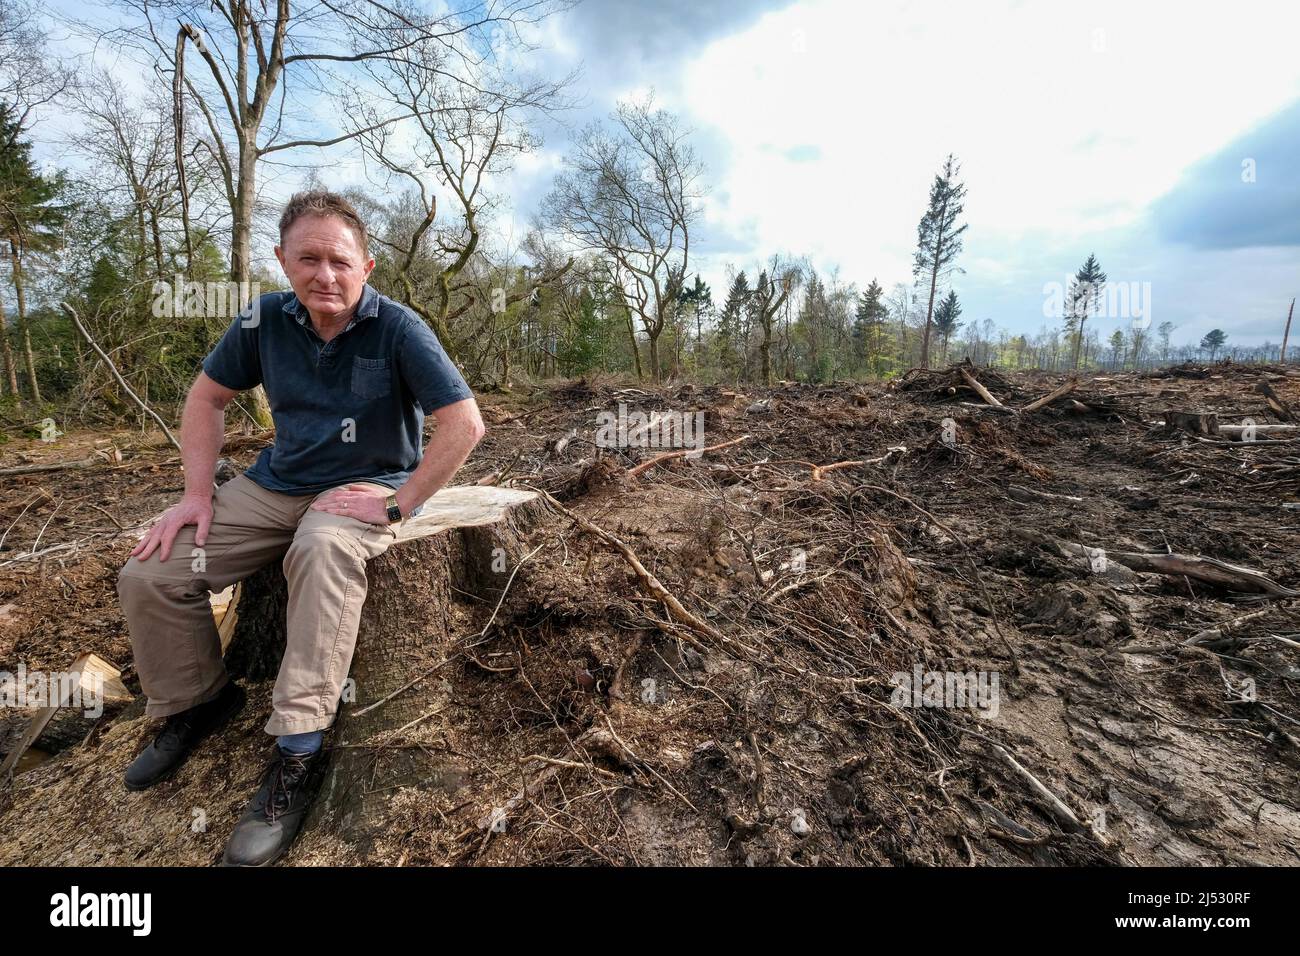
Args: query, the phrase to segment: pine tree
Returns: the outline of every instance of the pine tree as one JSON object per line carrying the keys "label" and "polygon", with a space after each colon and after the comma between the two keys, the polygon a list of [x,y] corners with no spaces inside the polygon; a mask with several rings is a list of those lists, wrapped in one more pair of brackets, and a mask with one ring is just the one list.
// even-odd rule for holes
{"label": "pine tree", "polygon": [[1101,270],[1095,255],[1090,254],[1073,279],[1067,295],[1064,323],[1067,333],[1074,337],[1073,368],[1078,369],[1086,319],[1099,308],[1102,294],[1108,276]]}
{"label": "pine tree", "polygon": [[0,103],[0,238],[8,244],[16,305],[17,327],[32,398],[38,404],[41,400],[27,318],[26,287],[24,264],[31,253],[56,248],[66,211],[55,202],[64,186],[62,175],[47,177],[37,172],[31,157],[31,143],[22,136],[24,129],[6,104]]}
{"label": "pine tree", "polygon": [[829,304],[825,284],[814,270],[810,270],[804,289],[804,294],[796,320],[793,338],[802,348],[797,349],[795,361],[802,355],[809,381],[819,381],[821,377],[822,359],[825,343],[825,328],[829,311]]}
{"label": "pine tree", "polygon": [[879,376],[883,333],[888,310],[883,301],[883,289],[874,278],[860,297],[855,312],[855,321],[853,329],[853,353],[855,362],[874,376]]}
{"label": "pine tree", "polygon": [[946,363],[949,340],[960,324],[957,320],[962,311],[958,298],[954,290],[949,290],[948,294],[940,303],[934,315],[934,331],[942,338],[943,359]]}
{"label": "pine tree", "polygon": [[1201,341],[1200,346],[1203,350],[1209,351],[1211,361],[1214,361],[1218,352],[1224,345],[1228,337],[1222,330],[1216,328],[1207,333]]}
{"label": "pine tree", "polygon": [[731,285],[720,316],[717,335],[719,347],[720,365],[728,375],[735,370],[738,350],[742,351],[747,347],[742,335],[742,320],[752,294],[746,275],[743,271],[736,275]]}
{"label": "pine tree", "polygon": [[707,283],[703,282],[701,276],[697,274],[692,285],[683,289],[679,296],[679,302],[685,307],[690,309],[694,315],[696,328],[696,352],[697,368],[703,357],[703,343],[702,334],[703,316],[713,308],[711,290]]}
{"label": "pine tree", "polygon": [[926,319],[922,342],[921,367],[929,367],[929,345],[934,313],[936,292],[940,276],[952,270],[955,259],[962,250],[962,235],[968,226],[964,224],[958,225],[958,219],[963,210],[966,187],[957,181],[958,163],[950,153],[945,162],[942,171],[936,175],[931,188],[929,205],[918,226],[918,245],[914,261],[913,277],[929,277],[929,295]]}

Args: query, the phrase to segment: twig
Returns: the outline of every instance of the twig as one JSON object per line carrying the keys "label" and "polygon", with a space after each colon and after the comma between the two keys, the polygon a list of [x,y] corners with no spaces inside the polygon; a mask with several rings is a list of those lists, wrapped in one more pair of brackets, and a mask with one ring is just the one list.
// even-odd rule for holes
{"label": "twig", "polygon": [[[661,584],[655,575],[648,571],[629,547],[616,537],[583,517],[578,515],[566,508],[548,492],[543,489],[535,488],[548,504],[560,513],[579,524],[583,529],[607,542],[619,551],[635,572],[644,590],[663,604],[672,618],[697,633],[724,643],[731,643],[724,635],[689,611]],[[698,651],[706,649],[701,643],[688,635],[683,635]]]}
{"label": "twig", "polygon": [[746,435],[735,439],[700,449],[686,449],[665,453],[635,466],[627,471],[628,477],[636,477],[648,470],[663,462],[692,454],[702,455],[706,452],[714,451],[735,445],[748,440],[750,436]]}
{"label": "twig", "polygon": [[170,442],[178,451],[182,451],[180,444],[163,419],[138,396],[127,383],[113,362],[98,344],[83,325],[75,309],[65,301],[59,304],[65,310],[80,333],[104,362],[119,384],[134,401],[150,416],[157,422]]}

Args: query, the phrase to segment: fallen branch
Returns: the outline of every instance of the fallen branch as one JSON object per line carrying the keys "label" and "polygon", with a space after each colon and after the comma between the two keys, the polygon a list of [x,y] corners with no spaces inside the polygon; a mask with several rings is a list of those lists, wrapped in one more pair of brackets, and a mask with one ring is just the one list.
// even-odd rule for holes
{"label": "fallen branch", "polygon": [[180,444],[163,419],[131,389],[115,365],[82,324],[76,310],[65,301],[60,303],[62,307],[68,314],[77,329],[107,366],[124,391],[150,416],[156,421],[170,442],[178,451],[182,451]]}
{"label": "fallen branch", "polygon": [[637,477],[646,471],[663,462],[685,456],[689,454],[697,454],[701,455],[707,452],[718,450],[735,445],[747,440],[750,436],[746,435],[738,438],[701,449],[685,449],[665,453],[635,466],[627,471],[628,477]]}
{"label": "fallen branch", "polygon": [[811,480],[815,482],[822,480],[826,473],[866,465],[879,465],[884,463],[896,454],[905,454],[907,450],[906,446],[890,446],[883,456],[871,459],[863,460],[845,461],[823,466],[812,466],[812,473]]}
{"label": "fallen branch", "polygon": [[1200,631],[1184,641],[1183,645],[1206,645],[1223,639],[1239,630],[1243,624],[1263,617],[1276,610],[1277,604],[1222,623],[1212,628]]}
{"label": "fallen branch", "polygon": [[968,385],[980,395],[980,396],[988,405],[1000,408],[1005,406],[995,397],[963,366],[957,366],[957,367],[963,378]]}
{"label": "fallen branch", "polygon": [[[569,510],[544,489],[533,489],[554,509],[575,522],[584,529],[617,549],[633,569],[643,589],[666,607],[670,617],[696,633],[724,643],[730,643],[724,635],[686,609],[661,583],[654,574],[647,570],[630,548],[618,538],[585,518]],[[687,634],[686,638],[698,651],[706,650],[705,646]]]}
{"label": "fallen branch", "polygon": [[1280,597],[1300,597],[1300,592],[1281,585],[1259,571],[1206,557],[1173,553],[1168,554],[1114,551],[1056,539],[1032,529],[1012,527],[1011,533],[1065,557],[1084,556],[1092,567],[1103,570],[1112,562],[1133,571],[1184,577],[1249,593],[1264,593]]}
{"label": "fallen branch", "polygon": [[1016,772],[1047,805],[1049,810],[1066,829],[1072,832],[1077,832],[1086,828],[1069,807],[1017,761],[1003,746],[994,744],[991,748],[1012,770]]}
{"label": "fallen branch", "polygon": [[111,460],[99,453],[97,453],[86,458],[72,461],[16,466],[0,469],[0,475],[12,475],[40,473],[87,468],[96,464]]}
{"label": "fallen branch", "polygon": [[1071,377],[1068,381],[1046,395],[1023,407],[1020,411],[1024,413],[1034,412],[1073,392],[1079,383],[1075,377]]}

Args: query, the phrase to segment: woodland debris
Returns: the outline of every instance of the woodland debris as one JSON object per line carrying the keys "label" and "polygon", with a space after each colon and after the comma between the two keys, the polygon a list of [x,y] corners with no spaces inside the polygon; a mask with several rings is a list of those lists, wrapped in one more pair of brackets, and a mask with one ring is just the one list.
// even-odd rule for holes
{"label": "woodland debris", "polygon": [[1063,557],[1084,558],[1097,573],[1107,571],[1112,562],[1134,571],[1186,577],[1233,590],[1251,593],[1264,593],[1280,597],[1300,596],[1300,592],[1281,585],[1259,571],[1206,557],[1173,553],[1124,552],[1064,541],[1031,529],[1013,527],[1010,532],[1021,538],[1034,542]]}
{"label": "woodland debris", "polygon": [[1023,414],[1037,411],[1064,397],[1074,391],[1078,385],[1077,377],[1072,376],[1063,384],[1042,397],[1032,402],[1020,409]]}
{"label": "woodland debris", "polygon": [[749,439],[750,436],[747,435],[700,449],[683,449],[662,454],[645,462],[640,463],[627,471],[628,477],[637,477],[657,465],[666,461],[690,455],[698,455],[736,445]]}
{"label": "woodland debris", "polygon": [[1256,386],[1256,391],[1263,395],[1271,411],[1285,422],[1296,422],[1296,416],[1289,406],[1277,393],[1267,381],[1260,381]]}
{"label": "woodland debris", "polygon": [[[545,490],[537,490],[551,507],[578,524],[585,530],[611,545],[619,552],[633,569],[643,589],[663,604],[672,618],[696,633],[724,643],[730,643],[724,635],[689,611],[662,585],[657,577],[645,568],[632,550],[618,538],[587,519],[569,510]],[[699,641],[687,636],[697,650],[704,651],[705,647]]]}
{"label": "woodland debris", "polygon": [[1220,428],[1217,413],[1193,413],[1171,410],[1164,412],[1163,425],[1167,432],[1182,431],[1200,435],[1211,435],[1218,434]]}
{"label": "woodland debris", "polygon": [[[56,674],[48,674],[47,705],[40,708],[30,721],[26,730],[0,766],[0,781],[4,780],[28,749],[35,744],[57,719],[59,741],[53,748],[47,745],[44,749],[62,749],[81,740],[94,722],[105,714],[118,711],[134,697],[121,682],[121,669],[93,653],[87,652],[78,656],[61,678]],[[100,713],[92,715],[88,711],[97,709]]]}
{"label": "woodland debris", "polygon": [[76,310],[66,302],[60,302],[61,306],[71,319],[78,330],[98,356],[105,364],[120,386],[138,406],[156,422],[171,443],[178,451],[182,451],[180,443],[168,427],[164,419],[131,389],[111,359],[94,339],[82,323]]}

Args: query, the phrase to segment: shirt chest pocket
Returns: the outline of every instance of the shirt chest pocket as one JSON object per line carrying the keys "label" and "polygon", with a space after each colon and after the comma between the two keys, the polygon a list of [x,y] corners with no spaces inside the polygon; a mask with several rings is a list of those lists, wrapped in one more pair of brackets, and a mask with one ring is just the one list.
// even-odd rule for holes
{"label": "shirt chest pocket", "polygon": [[358,356],[353,359],[351,383],[351,390],[357,396],[364,399],[374,399],[388,396],[391,392],[391,383],[392,371],[390,358],[366,358]]}

